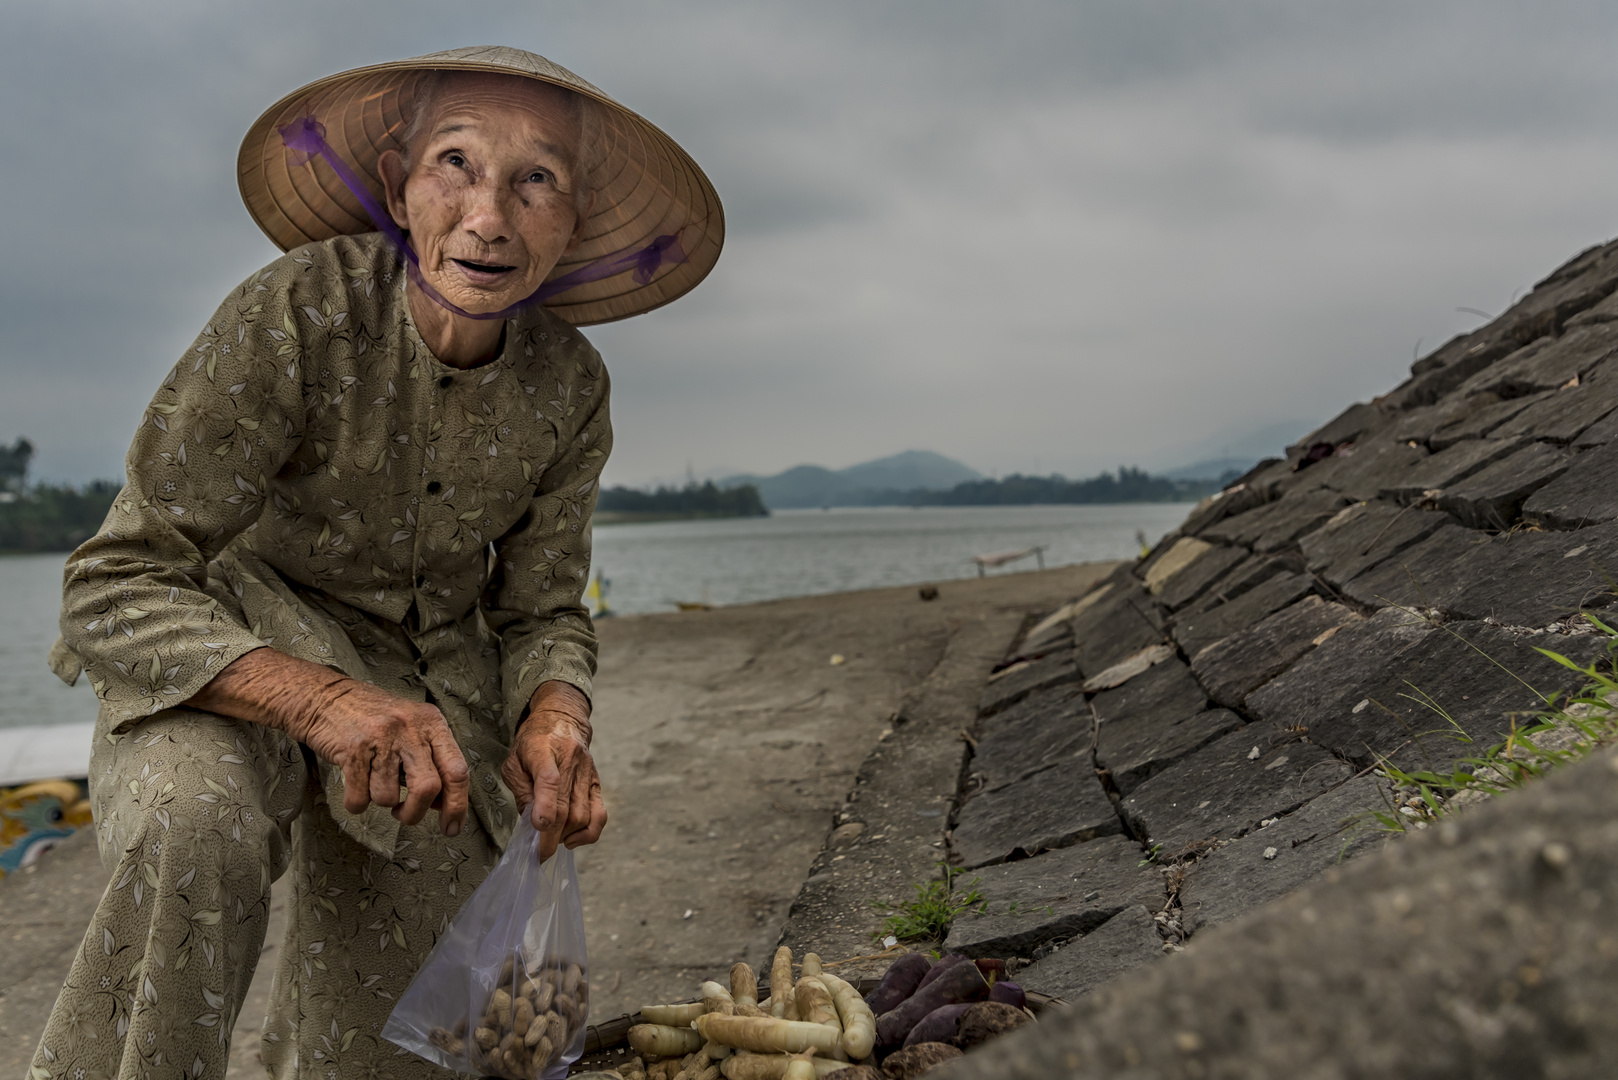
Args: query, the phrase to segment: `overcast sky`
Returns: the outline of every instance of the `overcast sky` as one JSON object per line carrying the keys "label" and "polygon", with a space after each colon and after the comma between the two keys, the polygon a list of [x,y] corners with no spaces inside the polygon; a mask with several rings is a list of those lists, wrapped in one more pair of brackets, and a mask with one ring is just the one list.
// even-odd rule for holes
{"label": "overcast sky", "polygon": [[1607,4],[1195,2],[679,2],[186,2],[9,4],[0,41],[0,367],[0,441],[24,434],[37,443],[36,476],[69,481],[116,475],[144,402],[229,288],[277,254],[239,205],[233,167],[241,134],[266,106],[304,82],[347,67],[467,44],[515,44],[566,65],[669,131],[709,173],[726,204],[729,242],[714,274],[690,296],[654,314],[588,331],[614,373],[617,444],[608,481],[630,483],[726,468],[766,473],[806,461],[837,467],[911,448],[935,449],[987,472],[1091,473],[1126,462],[1161,469],[1229,451],[1273,451],[1348,405],[1394,387],[1414,356],[1480,321],[1460,306],[1495,312],[1569,256],[1618,232],[1618,6]]}

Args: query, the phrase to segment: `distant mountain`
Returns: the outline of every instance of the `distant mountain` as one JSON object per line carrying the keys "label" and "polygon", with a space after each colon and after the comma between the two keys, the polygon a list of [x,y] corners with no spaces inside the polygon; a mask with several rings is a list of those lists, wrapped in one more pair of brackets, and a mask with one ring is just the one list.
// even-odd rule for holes
{"label": "distant mountain", "polygon": [[1188,480],[1221,479],[1231,474],[1239,476],[1251,469],[1262,458],[1255,456],[1227,456],[1162,471],[1156,474],[1170,480]]}
{"label": "distant mountain", "polygon": [[811,508],[829,506],[896,504],[898,492],[949,490],[961,483],[982,478],[982,474],[961,463],[929,451],[910,451],[836,470],[813,465],[801,465],[767,477],[745,474],[720,479],[718,486],[726,488],[751,484],[757,487],[766,506],[775,509]]}

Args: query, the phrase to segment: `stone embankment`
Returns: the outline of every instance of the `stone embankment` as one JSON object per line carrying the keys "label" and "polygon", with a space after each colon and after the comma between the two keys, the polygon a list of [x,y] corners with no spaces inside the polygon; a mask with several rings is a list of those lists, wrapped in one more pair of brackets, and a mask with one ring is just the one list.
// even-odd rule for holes
{"label": "stone embankment", "polygon": [[[1030,627],[983,692],[949,836],[951,856],[982,894],[983,906],[955,920],[946,950],[1030,958],[1023,984],[1075,1000],[1124,971],[1179,950],[1202,933],[1389,841],[1373,813],[1399,814],[1402,798],[1377,767],[1449,772],[1585,681],[1538,650],[1587,664],[1607,656],[1608,640],[1580,614],[1612,604],[1618,579],[1618,241],[1579,254],[1494,322],[1423,357],[1398,389],[1343,414],[1201,505],[1151,552]],[[1374,1040],[1383,1005],[1417,1011],[1439,1044],[1551,1024],[1552,1004],[1530,971],[1515,997],[1496,986],[1443,1006],[1451,972],[1490,968],[1458,956],[1494,950],[1548,970],[1577,950],[1611,944],[1520,925],[1517,908],[1535,888],[1605,910],[1618,896],[1610,866],[1582,874],[1563,865],[1565,845],[1513,879],[1568,816],[1569,799],[1545,794],[1547,821],[1532,837],[1478,837],[1444,819],[1450,846],[1469,835],[1479,865],[1476,904],[1423,892],[1421,901],[1448,909],[1430,916],[1369,906],[1357,915],[1324,884],[1311,892],[1350,943],[1328,943],[1308,927],[1318,906],[1284,906],[1285,933],[1248,959],[1223,936],[1223,950],[1156,966],[1118,984],[1138,1009],[1184,974],[1200,988],[1201,1006],[1177,999],[1153,1008],[1163,1062],[1130,1075],[1200,1075],[1199,1049],[1252,1041],[1210,1034],[1204,1020],[1236,1008],[1251,1025],[1266,1010],[1301,1021],[1281,1000],[1294,989],[1278,969],[1345,963],[1315,983],[1372,978],[1356,964],[1391,965],[1433,985],[1426,997],[1401,990],[1342,1023]],[[1102,1002],[1059,1029],[1029,1037],[1032,1060],[1100,1076],[1098,1053],[1126,1071],[1147,1051],[1098,1033],[1119,1011]],[[1465,866],[1429,845],[1391,852],[1356,869],[1361,894],[1421,880],[1424,859],[1435,878],[1459,882]],[[1424,924],[1452,937],[1447,955],[1411,941]],[[1503,806],[1490,808],[1490,829],[1513,831],[1520,821]],[[1267,1065],[1310,1057],[1304,1037]],[[1358,1007],[1338,985],[1336,1007]],[[1226,1002],[1224,985],[1252,999]],[[1586,1024],[1569,1013],[1557,1029]]]}
{"label": "stone embankment", "polygon": [[1442,772],[1505,737],[1514,721],[1580,685],[1580,676],[1536,651],[1545,647],[1583,664],[1605,655],[1606,641],[1579,613],[1612,601],[1618,548],[1618,243],[1581,254],[1498,320],[1417,362],[1411,380],[1382,399],[1357,405],[1202,505],[1150,554],[1032,626],[985,690],[950,845],[959,865],[973,872],[988,907],[956,920],[946,948],[1037,958],[1023,979],[1033,988],[1073,995],[1382,842],[1373,812],[1397,813],[1397,794],[1374,770],[1379,763]]}

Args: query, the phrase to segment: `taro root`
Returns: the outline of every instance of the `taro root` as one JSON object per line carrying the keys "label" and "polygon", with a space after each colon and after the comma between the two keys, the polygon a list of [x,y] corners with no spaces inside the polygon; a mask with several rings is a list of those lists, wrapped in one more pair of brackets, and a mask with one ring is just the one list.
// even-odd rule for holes
{"label": "taro root", "polygon": [[889,1080],[912,1080],[923,1075],[930,1070],[962,1056],[962,1051],[947,1044],[927,1041],[905,1048],[889,1056],[883,1063],[883,1072]]}
{"label": "taro root", "polygon": [[883,975],[878,985],[865,999],[874,1014],[878,1016],[896,1007],[915,991],[932,966],[931,961],[923,953],[909,953],[895,960]]}
{"label": "taro root", "polygon": [[988,1000],[1008,1004],[1019,1009],[1025,1008],[1027,1003],[1025,991],[1018,983],[1009,981],[995,982],[991,987]]}
{"label": "taro root", "polygon": [[984,1000],[989,994],[989,986],[975,965],[964,961],[953,964],[934,980],[924,985],[900,1005],[877,1019],[877,1046],[887,1048],[899,1046],[918,1023],[930,1013],[944,1005]]}
{"label": "taro root", "polygon": [[456,1057],[463,1056],[479,1071],[508,1080],[535,1080],[573,1042],[584,1020],[589,986],[581,965],[565,963],[533,974],[508,959],[503,967],[499,984],[489,995],[467,1039],[464,1026],[455,1031],[435,1029],[429,1033],[429,1041]]}
{"label": "taro root", "polygon": [[963,1049],[968,1049],[1011,1030],[1018,1028],[1031,1022],[1029,1016],[1020,1009],[1002,1002],[984,1001],[970,1006],[960,1020],[954,1041],[955,1045]]}
{"label": "taro root", "polygon": [[949,1042],[954,1039],[961,1017],[969,1009],[973,1007],[973,1003],[958,1003],[943,1006],[933,1011],[916,1024],[904,1040],[903,1045],[908,1046],[923,1042]]}

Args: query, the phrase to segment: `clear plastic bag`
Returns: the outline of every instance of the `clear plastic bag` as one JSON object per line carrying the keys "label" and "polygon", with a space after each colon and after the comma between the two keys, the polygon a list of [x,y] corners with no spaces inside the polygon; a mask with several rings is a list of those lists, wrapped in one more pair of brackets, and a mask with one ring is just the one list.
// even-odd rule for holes
{"label": "clear plastic bag", "polygon": [[396,1005],[383,1030],[383,1037],[429,1060],[453,1070],[514,1080],[559,1080],[584,1052],[589,987],[582,910],[572,852],[563,846],[542,865],[538,856],[540,838],[524,813],[500,862],[464,905]]}

